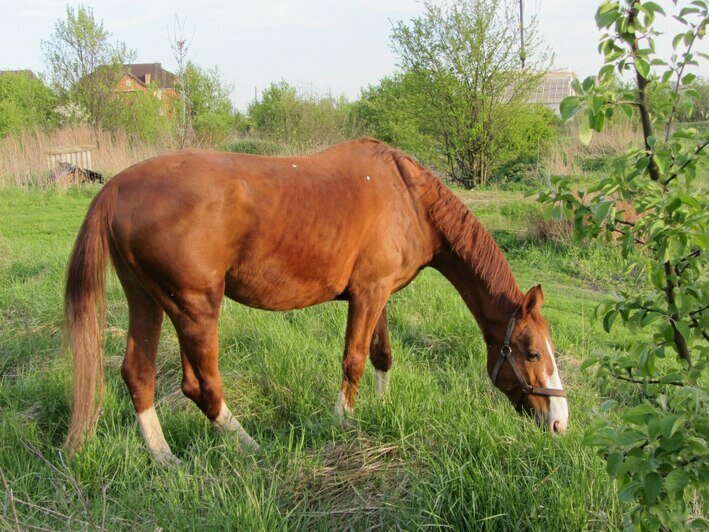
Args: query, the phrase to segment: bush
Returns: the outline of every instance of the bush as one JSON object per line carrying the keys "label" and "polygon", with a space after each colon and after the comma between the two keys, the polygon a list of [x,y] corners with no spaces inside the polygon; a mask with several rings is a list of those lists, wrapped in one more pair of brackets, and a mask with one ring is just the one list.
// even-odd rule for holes
{"label": "bush", "polygon": [[171,110],[165,107],[163,100],[157,98],[149,91],[143,92],[138,91],[121,95],[121,105],[116,106],[117,115],[112,122],[112,130],[122,129],[131,137],[136,137],[142,140],[154,143],[171,139],[174,133],[175,124],[171,116]]}
{"label": "bush", "polygon": [[0,137],[25,129],[33,129],[38,126],[45,127],[56,124],[56,118],[53,110],[56,104],[56,95],[40,80],[27,73],[21,72],[0,75]]}
{"label": "bush", "polygon": [[539,158],[535,156],[526,156],[518,157],[501,164],[494,173],[492,180],[495,184],[503,188],[510,186],[516,187],[539,186],[538,178],[539,174]]}
{"label": "bush", "polygon": [[338,98],[318,96],[301,92],[284,81],[272,84],[262,92],[261,98],[249,105],[248,113],[252,121],[254,132],[258,135],[280,143],[288,144],[300,149],[318,148],[358,136],[360,132],[354,119],[353,105],[342,96]]}
{"label": "bush", "polygon": [[255,138],[246,138],[222,145],[223,151],[228,151],[236,153],[263,155],[267,155],[269,156],[281,154],[283,152],[283,148],[279,145],[271,141]]}
{"label": "bush", "polygon": [[[599,49],[606,60],[597,76],[574,81],[575,96],[565,97],[559,108],[566,119],[581,111],[578,136],[586,145],[618,113],[640,120],[642,145],[617,158],[609,172],[587,191],[574,190],[568,178],[554,177],[551,190],[540,192],[540,199],[549,204],[548,213],[574,221],[575,234],[584,238],[616,238],[622,252],[622,272],[635,282],[618,290],[595,310],[606,331],[621,325],[635,336],[631,348],[599,352],[584,363],[584,367],[595,366],[602,394],[612,397],[601,405],[601,411],[617,411],[619,418],[599,417],[586,431],[585,443],[596,447],[607,462],[607,472],[616,482],[620,500],[631,504],[625,518],[626,529],[655,530],[706,529],[709,496],[708,423],[709,325],[706,258],[709,204],[701,174],[706,172],[709,132],[677,124],[683,113],[690,116],[701,95],[691,86],[695,74],[687,73],[686,66],[701,68],[699,60],[708,58],[691,50],[700,48],[709,19],[709,2],[696,1],[678,7],[674,19],[684,27],[672,40],[674,51],[666,61],[655,50],[656,19],[667,14],[658,3],[627,0],[619,2],[605,1],[598,9],[595,22],[603,32]],[[634,73],[635,83],[619,93],[615,83],[615,71]]]}
{"label": "bush", "polygon": [[411,111],[420,107],[417,100],[420,96],[417,92],[414,79],[410,74],[399,73],[382,78],[377,85],[370,86],[362,91],[361,98],[353,105],[353,112],[360,127],[368,134],[403,150],[412,155],[426,166],[438,170],[445,168],[445,159],[441,151],[437,149],[437,142],[424,114]]}
{"label": "bush", "polygon": [[232,132],[234,124],[234,116],[229,112],[206,112],[195,117],[193,124],[195,135],[200,144],[212,146],[224,141]]}

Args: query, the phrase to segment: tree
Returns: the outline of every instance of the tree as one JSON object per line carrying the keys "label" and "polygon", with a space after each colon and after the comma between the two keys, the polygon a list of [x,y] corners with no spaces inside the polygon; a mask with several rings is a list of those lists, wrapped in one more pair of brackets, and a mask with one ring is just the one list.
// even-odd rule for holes
{"label": "tree", "polygon": [[93,9],[80,4],[76,9],[67,6],[65,20],[56,21],[53,36],[47,41],[43,41],[42,45],[45,61],[49,69],[53,85],[61,97],[68,101],[82,106],[86,111],[93,126],[98,127],[114,110],[116,103],[112,96],[112,91],[123,73],[122,65],[132,61],[135,55],[122,42],[110,42],[111,34],[104,28],[103,21],[97,21],[94,16]]}
{"label": "tree", "polygon": [[[642,146],[629,151],[615,163],[613,172],[588,190],[573,190],[568,179],[554,178],[552,189],[539,194],[554,215],[574,218],[577,235],[589,238],[618,236],[627,274],[635,278],[632,289],[623,290],[596,310],[607,332],[618,322],[634,334],[631,350],[605,352],[586,361],[585,366],[595,365],[602,389],[616,397],[603,403],[602,410],[617,410],[621,422],[600,418],[587,433],[586,442],[599,448],[611,477],[617,480],[621,499],[631,503],[626,525],[639,529],[681,529],[688,523],[690,497],[698,496],[693,524],[698,528],[707,527],[706,516],[709,493],[709,440],[707,372],[709,365],[709,285],[707,275],[709,204],[705,190],[709,131],[678,125],[678,116],[691,114],[699,94],[693,86],[694,73],[709,56],[700,51],[709,18],[709,2],[697,0],[679,6],[674,18],[684,26],[672,41],[675,51],[667,61],[655,51],[656,19],[666,12],[652,1],[627,0],[602,3],[596,14],[597,25],[603,32],[599,48],[606,62],[597,75],[574,85],[577,95],[565,99],[561,105],[562,117],[568,118],[580,112],[580,138],[587,143],[616,112],[638,119],[642,129]],[[635,85],[619,93],[613,85],[614,71],[633,74]],[[703,185],[696,177],[704,171]]]}
{"label": "tree", "polygon": [[43,82],[26,72],[0,74],[0,137],[26,128],[37,127],[45,127],[54,123],[56,118],[54,112],[56,101],[56,96]]}
{"label": "tree", "polygon": [[189,86],[181,81],[186,78],[186,69],[188,62],[188,55],[194,33],[191,39],[185,36],[185,30],[186,18],[181,21],[176,15],[173,26],[173,34],[169,36],[171,49],[177,64],[177,69],[178,87],[180,94],[181,107],[178,114],[180,123],[179,128],[179,149],[184,148],[186,144],[192,143],[195,139],[190,104]]}
{"label": "tree", "polygon": [[192,62],[188,62],[179,81],[179,86],[184,98],[183,104],[187,110],[188,122],[193,128],[196,140],[201,143],[214,143],[224,140],[232,131],[235,121],[235,112],[230,97],[232,87],[224,82],[217,67],[211,69],[202,67]]}
{"label": "tree", "polygon": [[391,45],[399,57],[401,67],[419,96],[416,100],[439,150],[444,154],[446,167],[451,177],[468,185],[484,184],[491,170],[499,161],[507,136],[513,132],[516,115],[550,63],[550,55],[541,50],[534,21],[525,26],[524,69],[519,68],[519,25],[511,5],[502,5],[494,0],[459,0],[439,3],[429,0],[424,3],[424,15],[415,19],[408,25],[400,21],[394,27]]}

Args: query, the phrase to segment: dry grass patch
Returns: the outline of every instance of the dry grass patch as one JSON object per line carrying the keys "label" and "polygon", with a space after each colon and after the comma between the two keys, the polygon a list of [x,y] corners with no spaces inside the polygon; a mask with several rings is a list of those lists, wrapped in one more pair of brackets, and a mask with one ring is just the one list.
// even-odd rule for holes
{"label": "dry grass patch", "polygon": [[338,523],[354,527],[358,521],[369,520],[374,515],[395,510],[399,495],[407,491],[408,481],[404,461],[400,455],[400,447],[394,444],[382,444],[360,436],[353,440],[340,443],[328,443],[323,450],[309,452],[307,461],[309,465],[296,471],[294,477],[285,492],[289,505],[297,508],[295,514],[312,516],[331,515],[331,524]]}
{"label": "dry grass patch", "polygon": [[62,128],[54,131],[28,130],[0,139],[0,187],[11,186],[47,186],[52,184],[46,153],[48,149],[63,146],[90,145],[97,146],[93,152],[93,164],[95,170],[109,177],[140,161],[175,148],[167,142],[155,144],[141,142],[131,138],[123,130],[114,133],[103,131],[95,131],[84,125],[76,125]]}

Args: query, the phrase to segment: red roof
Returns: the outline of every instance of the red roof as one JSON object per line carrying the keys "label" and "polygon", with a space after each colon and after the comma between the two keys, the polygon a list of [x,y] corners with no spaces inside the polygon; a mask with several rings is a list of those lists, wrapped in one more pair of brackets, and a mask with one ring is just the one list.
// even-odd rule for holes
{"label": "red roof", "polygon": [[143,84],[147,85],[154,82],[161,88],[174,88],[177,82],[177,76],[171,72],[163,69],[161,63],[146,63],[142,64],[126,64],[122,66],[131,75]]}

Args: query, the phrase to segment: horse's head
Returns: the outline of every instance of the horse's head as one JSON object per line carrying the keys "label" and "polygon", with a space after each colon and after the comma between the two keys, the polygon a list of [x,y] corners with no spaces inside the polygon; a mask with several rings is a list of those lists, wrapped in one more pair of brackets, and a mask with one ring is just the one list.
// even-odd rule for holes
{"label": "horse's head", "polygon": [[566,396],[559,375],[547,324],[540,311],[544,296],[540,284],[528,290],[520,309],[509,320],[505,327],[503,344],[489,345],[488,371],[494,384],[506,394],[520,412],[524,411],[534,415],[539,423],[548,425],[552,432],[560,433],[566,430],[568,422],[568,408]]}

